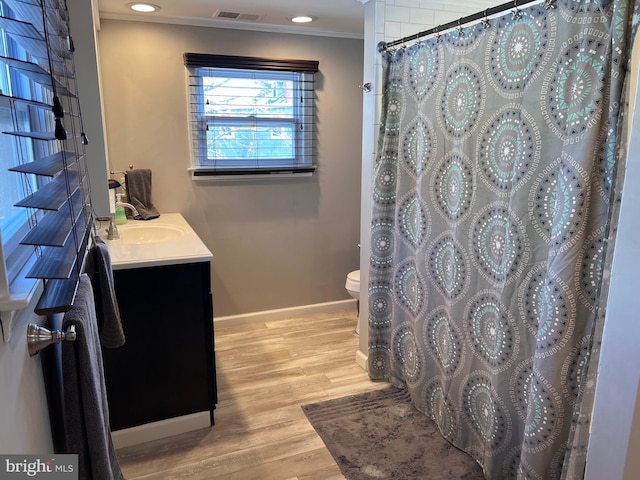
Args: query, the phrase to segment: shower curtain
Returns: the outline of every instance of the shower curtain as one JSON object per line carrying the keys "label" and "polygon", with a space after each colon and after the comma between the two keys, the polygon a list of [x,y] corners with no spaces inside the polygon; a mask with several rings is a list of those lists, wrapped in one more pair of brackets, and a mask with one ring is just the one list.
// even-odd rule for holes
{"label": "shower curtain", "polygon": [[385,53],[382,117],[374,178],[369,292],[369,376],[407,387],[417,408],[433,419],[445,438],[474,457],[490,479],[530,479],[582,478],[590,405],[582,399],[592,394],[595,362],[589,363],[604,316],[602,287],[618,182],[624,171],[622,154],[625,82],[631,44],[638,16],[635,0],[559,1],[525,7]]}

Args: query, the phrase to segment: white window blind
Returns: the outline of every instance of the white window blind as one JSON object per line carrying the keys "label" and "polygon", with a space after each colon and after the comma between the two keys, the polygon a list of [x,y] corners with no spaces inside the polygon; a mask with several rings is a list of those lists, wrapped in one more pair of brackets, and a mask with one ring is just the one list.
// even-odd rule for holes
{"label": "white window blind", "polygon": [[188,72],[189,104],[192,162],[194,176],[287,173],[312,173],[315,169],[316,150],[315,141],[315,106],[314,73],[318,71],[318,61],[264,59],[260,58],[186,53],[184,59]]}

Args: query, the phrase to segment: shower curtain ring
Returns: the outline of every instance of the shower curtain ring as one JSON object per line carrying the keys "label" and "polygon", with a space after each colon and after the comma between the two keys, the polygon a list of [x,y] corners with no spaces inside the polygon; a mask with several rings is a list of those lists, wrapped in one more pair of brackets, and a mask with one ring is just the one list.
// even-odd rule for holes
{"label": "shower curtain ring", "polygon": [[555,0],[546,0],[544,6],[544,8],[548,10],[556,8],[555,7]]}
{"label": "shower curtain ring", "polygon": [[463,36],[463,28],[461,24],[461,20],[459,17],[458,22],[457,30],[458,34],[459,37]]}
{"label": "shower curtain ring", "polygon": [[439,26],[436,26],[435,29],[435,34],[436,42],[439,43],[442,41],[441,35],[439,31]]}
{"label": "shower curtain ring", "polygon": [[490,22],[488,18],[488,9],[485,10],[485,15],[482,21],[483,28],[487,28],[490,26]]}
{"label": "shower curtain ring", "polygon": [[520,18],[521,14],[520,10],[518,9],[517,0],[514,0],[514,10],[512,10],[512,17],[513,19],[517,19]]}

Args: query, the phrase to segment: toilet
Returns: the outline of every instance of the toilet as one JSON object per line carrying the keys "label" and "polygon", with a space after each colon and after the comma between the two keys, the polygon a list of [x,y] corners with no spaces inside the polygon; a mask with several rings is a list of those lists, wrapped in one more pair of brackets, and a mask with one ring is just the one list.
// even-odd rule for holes
{"label": "toilet", "polygon": [[345,287],[349,294],[355,299],[359,300],[360,296],[360,270],[356,270],[349,273],[346,280]]}
{"label": "toilet", "polygon": [[358,320],[355,332],[359,334],[359,312],[360,290],[360,270],[356,270],[349,273],[346,280],[345,287],[348,292],[352,297],[358,301]]}

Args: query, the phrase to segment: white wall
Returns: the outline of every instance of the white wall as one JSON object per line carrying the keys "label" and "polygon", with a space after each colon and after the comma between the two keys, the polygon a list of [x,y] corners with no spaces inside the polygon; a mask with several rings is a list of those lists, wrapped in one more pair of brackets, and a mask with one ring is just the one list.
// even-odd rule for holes
{"label": "white wall", "polygon": [[[27,350],[26,333],[28,323],[42,324],[43,318],[33,314],[37,294],[32,303],[10,320],[10,312],[0,312],[7,339],[3,342],[0,336],[0,452],[4,454],[41,454],[53,452],[53,447],[40,356],[29,357]],[[94,36],[94,23],[92,19],[92,3],[84,0],[69,0],[68,5],[72,18],[71,22],[76,48],[75,56],[81,98],[87,98],[87,102],[81,103],[85,120],[84,125],[91,142],[87,149],[90,175],[105,178],[106,166],[99,99],[97,85],[92,85],[97,79]],[[92,199],[99,213],[108,208],[107,193],[105,188],[96,188],[92,193]],[[90,135],[95,129],[98,134]],[[7,328],[12,325],[11,333]]]}
{"label": "white wall", "polygon": [[96,0],[66,0],[70,16],[70,23],[75,49],[74,58],[83,124],[89,143],[86,147],[89,174],[92,180],[92,204],[98,217],[110,216],[110,207],[106,185],[108,158],[106,142],[100,83],[99,56],[96,39],[99,19],[94,16],[97,12]]}
{"label": "white wall", "polygon": [[367,370],[368,344],[368,321],[369,309],[367,287],[369,280],[369,270],[371,222],[371,206],[373,171],[375,160],[375,153],[376,139],[379,127],[379,113],[381,85],[381,69],[380,58],[375,47],[383,38],[384,27],[383,22],[384,16],[381,11],[384,7],[384,2],[378,1],[370,1],[365,4],[365,27],[363,83],[371,83],[371,91],[363,93],[363,121],[361,195],[360,232],[360,293],[359,316],[359,348],[356,354],[356,361],[363,369]]}
{"label": "white wall", "polygon": [[639,479],[640,475],[640,324],[638,314],[640,310],[640,280],[637,275],[640,270],[640,257],[637,252],[638,239],[640,235],[640,224],[638,220],[638,207],[640,203],[640,139],[640,117],[638,107],[638,75],[640,71],[640,38],[635,40],[632,71],[634,78],[631,91],[635,93],[632,125],[617,236],[611,273],[610,293],[607,302],[607,312],[603,335],[587,460],[586,480],[613,479]]}
{"label": "white wall", "polygon": [[[6,343],[0,342],[0,452],[4,454],[36,454],[53,453],[53,448],[40,357],[29,357],[27,350],[26,333],[28,323],[41,323],[41,318],[32,313],[35,305],[31,304],[15,319],[10,337]],[[7,312],[2,312],[3,324],[7,325]]]}

